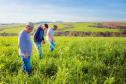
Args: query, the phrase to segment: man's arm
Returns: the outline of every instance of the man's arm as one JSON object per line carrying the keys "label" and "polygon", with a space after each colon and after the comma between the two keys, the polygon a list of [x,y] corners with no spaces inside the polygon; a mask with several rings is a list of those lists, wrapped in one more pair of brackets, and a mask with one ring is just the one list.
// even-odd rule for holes
{"label": "man's arm", "polygon": [[42,43],[45,44],[44,35],[42,38]]}
{"label": "man's arm", "polygon": [[50,29],[47,34],[49,39],[49,40],[53,41],[53,37],[51,36],[52,30]]}
{"label": "man's arm", "polygon": [[38,28],[35,33],[34,35],[34,39],[38,39],[39,33],[39,28]]}
{"label": "man's arm", "polygon": [[49,32],[48,34],[47,34],[49,39],[53,41],[53,39],[50,34]]}
{"label": "man's arm", "polygon": [[21,35],[19,38],[19,47],[21,51],[22,55],[23,53],[26,59],[28,56],[28,54],[26,48],[26,44],[25,39],[26,41],[25,36]]}

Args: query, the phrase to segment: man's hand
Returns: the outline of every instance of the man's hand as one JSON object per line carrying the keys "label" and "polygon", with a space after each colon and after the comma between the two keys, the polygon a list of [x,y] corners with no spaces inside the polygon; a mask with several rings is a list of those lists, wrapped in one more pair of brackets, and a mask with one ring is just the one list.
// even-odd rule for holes
{"label": "man's hand", "polygon": [[42,44],[45,44],[45,41],[43,39]]}
{"label": "man's hand", "polygon": [[28,53],[24,54],[24,58],[28,58],[28,54],[26,54]]}
{"label": "man's hand", "polygon": [[52,38],[53,43],[54,41],[54,39]]}

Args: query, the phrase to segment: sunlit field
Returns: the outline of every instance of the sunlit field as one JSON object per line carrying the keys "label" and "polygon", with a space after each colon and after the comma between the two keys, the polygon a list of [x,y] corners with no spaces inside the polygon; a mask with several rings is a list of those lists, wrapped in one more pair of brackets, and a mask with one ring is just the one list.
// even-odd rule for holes
{"label": "sunlit field", "polygon": [[55,37],[55,41],[56,47],[54,51],[54,52],[49,51],[49,45],[46,41],[46,45],[42,45],[43,53],[43,57],[40,61],[33,44],[33,54],[31,57],[32,72],[29,78],[27,74],[23,72],[22,73],[21,63],[22,63],[20,58],[18,55],[18,46],[17,37],[0,37],[0,83],[3,84],[28,84],[42,84],[40,83],[47,84],[93,84],[104,84],[102,83],[108,84],[112,83],[121,84],[125,84],[126,82],[126,38],[120,37],[115,38],[111,37],[106,38],[94,37]]}
{"label": "sunlit field", "polygon": [[126,84],[126,0],[0,0],[0,84]]}

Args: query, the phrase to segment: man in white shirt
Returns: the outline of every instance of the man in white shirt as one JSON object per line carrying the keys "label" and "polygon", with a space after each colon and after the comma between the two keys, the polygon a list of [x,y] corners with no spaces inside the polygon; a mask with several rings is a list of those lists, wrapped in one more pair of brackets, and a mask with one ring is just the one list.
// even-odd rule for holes
{"label": "man in white shirt", "polygon": [[54,40],[53,36],[54,38],[54,31],[58,28],[57,25],[54,25],[53,28],[49,28],[47,31],[47,33],[46,38],[50,45],[50,50],[53,51],[55,47]]}

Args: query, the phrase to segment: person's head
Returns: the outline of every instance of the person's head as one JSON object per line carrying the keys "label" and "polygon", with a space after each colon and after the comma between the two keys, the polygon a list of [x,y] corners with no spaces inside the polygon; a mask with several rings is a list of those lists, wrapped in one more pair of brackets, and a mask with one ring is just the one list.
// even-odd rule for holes
{"label": "person's head", "polygon": [[25,31],[29,33],[32,32],[33,28],[34,28],[34,24],[32,22],[28,22],[25,27]]}
{"label": "person's head", "polygon": [[43,30],[48,29],[48,24],[44,24],[40,26],[42,27],[40,28],[43,28]]}
{"label": "person's head", "polygon": [[53,25],[53,29],[54,31],[59,27],[57,25]]}

